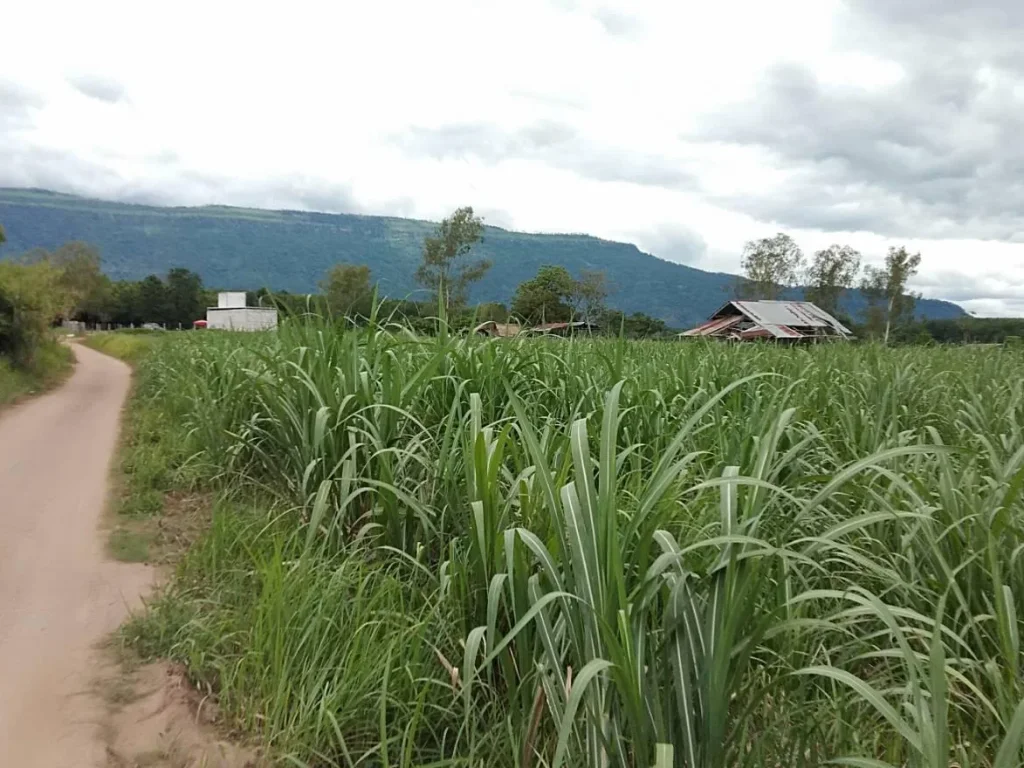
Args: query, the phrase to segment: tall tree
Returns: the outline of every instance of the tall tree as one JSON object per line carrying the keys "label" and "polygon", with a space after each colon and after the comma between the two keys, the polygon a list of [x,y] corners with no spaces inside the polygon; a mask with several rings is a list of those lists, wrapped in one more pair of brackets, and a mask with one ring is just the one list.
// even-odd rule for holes
{"label": "tall tree", "polygon": [[447,311],[465,305],[469,285],[481,279],[491,266],[491,262],[485,259],[472,261],[467,258],[473,246],[482,239],[483,231],[482,219],[474,214],[472,207],[464,207],[458,209],[438,225],[434,235],[425,239],[422,262],[415,274],[417,281],[434,292],[435,296],[441,296]]}
{"label": "tall tree", "polygon": [[117,281],[112,284],[111,291],[111,321],[122,325],[137,325],[148,321],[142,302],[140,291],[140,283],[135,281]]}
{"label": "tall tree", "polygon": [[604,310],[604,301],[608,293],[605,272],[598,270],[581,270],[579,279],[575,283],[574,290],[570,298],[574,316],[581,318],[587,322],[593,322]]}
{"label": "tall tree", "polygon": [[51,264],[44,261],[32,264],[23,261],[0,261],[0,356],[8,356],[15,365],[30,365],[37,350],[51,323],[65,311],[67,302],[60,280],[60,272]]}
{"label": "tall tree", "polygon": [[163,322],[173,325],[191,327],[194,321],[201,318],[204,313],[203,288],[202,281],[199,275],[185,268],[177,267],[168,271],[166,283],[166,314]]}
{"label": "tall tree", "polygon": [[92,312],[101,313],[107,309],[105,304],[109,297],[109,280],[102,274],[100,252],[96,247],[82,241],[71,241],[60,246],[51,253],[38,249],[31,252],[27,258],[31,261],[46,261],[55,267],[60,273],[60,283],[67,301],[65,313],[67,317],[79,318]]}
{"label": "tall tree", "polygon": [[356,315],[367,316],[370,312],[372,300],[371,271],[367,265],[355,265],[339,263],[331,267],[320,284],[321,290],[326,298],[327,304],[332,314],[341,317]]}
{"label": "tall tree", "polygon": [[3,245],[6,241],[6,236],[4,228],[1,224],[0,227],[0,245]]}
{"label": "tall tree", "polygon": [[141,322],[148,322],[165,323],[169,322],[169,306],[166,285],[157,275],[149,275],[138,283],[136,299],[138,303],[140,318]]}
{"label": "tall tree", "polygon": [[745,290],[749,290],[753,299],[777,299],[784,287],[794,285],[803,262],[803,254],[800,248],[788,234],[779,233],[773,237],[746,242],[742,258],[742,266],[746,279]]}
{"label": "tall tree", "polygon": [[511,304],[511,311],[514,316],[531,323],[549,322],[565,322],[571,319],[573,311],[569,301],[577,289],[577,285],[568,271],[562,266],[545,265],[541,267],[535,277],[520,284],[517,288]]}
{"label": "tall tree", "polygon": [[883,267],[868,267],[860,286],[868,298],[867,320],[869,327],[879,325],[884,322],[883,343],[887,344],[892,325],[904,319],[912,319],[915,297],[906,293],[906,286],[909,279],[917,273],[921,260],[921,253],[911,254],[902,246],[898,248],[890,247]]}
{"label": "tall tree", "polygon": [[837,313],[840,297],[844,291],[853,287],[860,269],[861,254],[850,246],[833,245],[826,249],[817,251],[806,273],[807,290],[806,298],[831,314]]}

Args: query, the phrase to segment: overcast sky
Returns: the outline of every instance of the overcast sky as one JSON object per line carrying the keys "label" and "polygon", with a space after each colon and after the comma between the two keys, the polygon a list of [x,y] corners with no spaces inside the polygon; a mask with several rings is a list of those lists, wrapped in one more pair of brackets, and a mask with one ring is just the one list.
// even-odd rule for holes
{"label": "overcast sky", "polygon": [[744,241],[786,230],[809,252],[834,242],[853,245],[877,263],[891,244],[906,244],[924,257],[914,286],[928,296],[952,299],[981,316],[1024,313],[1024,0],[501,0],[378,0],[268,3],[180,0],[176,3],[35,0],[4,7],[0,43],[0,186],[35,186],[129,201],[180,204],[216,203],[439,218],[458,205],[472,204],[491,224],[526,231],[582,232],[634,242],[646,252],[701,268],[736,272]]}

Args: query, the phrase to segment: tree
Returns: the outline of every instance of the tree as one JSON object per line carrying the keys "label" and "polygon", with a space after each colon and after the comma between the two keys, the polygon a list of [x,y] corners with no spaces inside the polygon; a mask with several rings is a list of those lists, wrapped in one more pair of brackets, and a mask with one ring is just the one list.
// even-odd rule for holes
{"label": "tree", "polygon": [[500,323],[504,323],[508,322],[509,316],[509,310],[501,302],[486,302],[478,305],[475,312],[475,318],[478,323],[483,322],[492,321]]}
{"label": "tree", "polygon": [[535,277],[520,284],[517,288],[511,304],[511,311],[514,316],[531,323],[549,322],[566,322],[572,318],[572,308],[569,302],[577,289],[577,285],[567,270],[561,266],[546,265],[541,267]]}
{"label": "tree", "polygon": [[35,353],[44,339],[51,324],[61,313],[66,305],[66,298],[60,282],[60,272],[52,264],[45,262],[34,263],[5,261],[0,263],[0,355],[8,356],[15,365],[26,367],[33,365]]}
{"label": "tree", "polygon": [[75,319],[91,323],[108,322],[112,319],[114,308],[113,283],[107,276],[101,274],[98,279],[93,282],[86,293],[80,298],[74,311],[71,316]]}
{"label": "tree", "polygon": [[742,258],[742,266],[747,281],[744,288],[752,293],[752,298],[761,299],[777,299],[783,287],[795,285],[803,259],[802,252],[791,236],[779,232],[775,237],[746,242]]}
{"label": "tree", "polygon": [[912,317],[916,297],[905,293],[907,281],[917,272],[921,259],[921,254],[909,254],[904,246],[898,248],[890,247],[885,262],[884,268],[868,267],[861,288],[869,300],[866,316],[868,326],[876,330],[884,322],[883,343],[888,344],[891,326],[903,319]]}
{"label": "tree", "polygon": [[137,325],[147,321],[141,299],[140,290],[140,283],[135,281],[117,281],[111,285],[111,309],[110,318],[112,322],[127,325]]}
{"label": "tree", "polygon": [[199,275],[185,268],[178,267],[169,270],[166,281],[165,298],[166,315],[161,320],[168,324],[189,327],[204,314],[203,285]]}
{"label": "tree", "polygon": [[465,305],[469,285],[481,279],[491,266],[491,262],[485,259],[471,261],[466,258],[474,245],[482,239],[483,229],[482,219],[474,215],[472,207],[462,207],[439,224],[434,235],[424,240],[423,259],[415,274],[416,280],[443,299],[446,311]]}
{"label": "tree", "polygon": [[2,225],[0,225],[0,245],[2,245],[6,242],[6,238],[5,231]]}
{"label": "tree", "polygon": [[569,300],[573,310],[573,315],[582,319],[587,322],[593,322],[604,310],[604,301],[607,295],[606,277],[604,271],[592,270],[581,270],[579,281],[575,281],[575,288]]}
{"label": "tree", "polygon": [[167,323],[169,314],[167,291],[164,283],[157,275],[149,275],[137,284],[137,298],[140,322],[148,322]]}
{"label": "tree", "polygon": [[628,338],[647,338],[665,335],[668,331],[666,323],[659,319],[651,317],[643,313],[636,312],[628,316],[617,310],[606,310],[600,314],[601,325],[606,332],[613,334],[623,333]]}
{"label": "tree", "polygon": [[807,269],[806,276],[807,285],[806,298],[834,316],[838,310],[839,300],[844,290],[852,288],[860,269],[861,253],[848,246],[833,245],[826,249],[817,251],[811,264]]}
{"label": "tree", "polygon": [[41,249],[33,249],[25,257],[29,263],[47,262],[59,272],[59,280],[65,301],[61,313],[68,318],[80,318],[84,315],[107,313],[109,297],[109,280],[101,272],[101,256],[97,248],[82,241],[71,241],[60,246],[51,253]]}
{"label": "tree", "polygon": [[347,317],[353,315],[367,316],[370,312],[372,302],[371,271],[367,265],[355,265],[338,263],[331,267],[320,284],[320,288],[325,296],[330,312],[338,317]]}

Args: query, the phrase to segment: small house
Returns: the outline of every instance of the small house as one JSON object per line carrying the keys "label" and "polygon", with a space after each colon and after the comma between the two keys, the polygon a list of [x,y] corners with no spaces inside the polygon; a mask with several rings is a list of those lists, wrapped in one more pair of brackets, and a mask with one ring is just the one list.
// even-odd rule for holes
{"label": "small house", "polygon": [[494,338],[510,338],[519,335],[522,330],[520,325],[512,323],[505,324],[494,321],[487,321],[480,324],[474,328],[474,333]]}
{"label": "small house", "polygon": [[278,317],[277,309],[272,307],[248,307],[246,292],[219,292],[218,297],[218,306],[207,308],[206,328],[213,330],[256,331],[277,329]]}
{"label": "small house", "polygon": [[833,316],[810,302],[800,301],[748,301],[734,300],[727,303],[718,310],[703,324],[679,335],[686,338],[702,337],[731,340],[750,340],[763,339],[797,343],[823,341],[844,340],[852,338],[852,332]]}
{"label": "small house", "polygon": [[536,335],[570,336],[580,333],[591,333],[600,330],[599,326],[595,323],[584,321],[576,321],[574,322],[548,323],[535,326],[529,329],[529,333]]}

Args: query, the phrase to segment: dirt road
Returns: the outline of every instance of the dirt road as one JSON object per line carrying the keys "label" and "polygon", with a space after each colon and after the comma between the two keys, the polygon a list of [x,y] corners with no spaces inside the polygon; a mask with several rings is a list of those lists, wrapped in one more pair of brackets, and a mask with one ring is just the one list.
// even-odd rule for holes
{"label": "dirt road", "polygon": [[117,439],[120,411],[129,386],[129,368],[116,360],[76,345],[78,364],[71,380],[56,392],[17,406],[0,416],[0,765],[22,768],[91,768],[106,765],[105,745],[99,730],[105,707],[91,691],[99,661],[95,645],[116,628],[150,584],[151,574],[146,566],[116,563],[107,559],[100,525],[105,504],[110,463]]}

